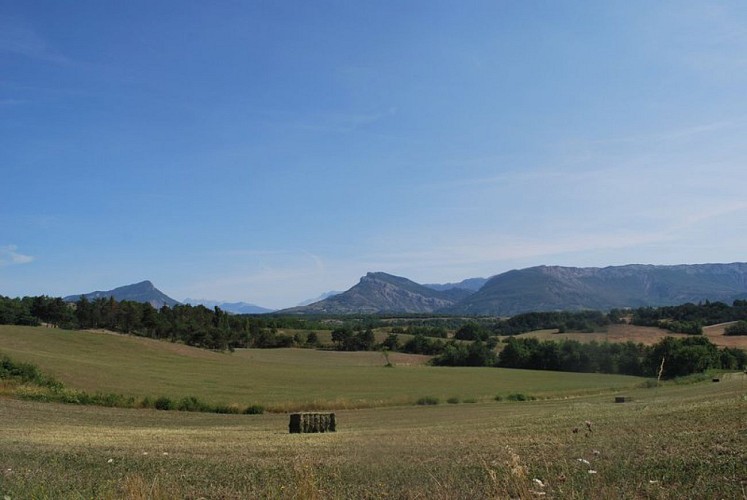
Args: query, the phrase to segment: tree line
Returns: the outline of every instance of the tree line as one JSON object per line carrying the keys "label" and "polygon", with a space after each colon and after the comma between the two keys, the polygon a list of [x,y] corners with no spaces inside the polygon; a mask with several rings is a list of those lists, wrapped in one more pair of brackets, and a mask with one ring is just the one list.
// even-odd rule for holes
{"label": "tree line", "polygon": [[104,329],[153,338],[182,342],[188,345],[218,350],[229,350],[241,347],[288,347],[294,345],[298,339],[277,332],[280,322],[277,318],[254,316],[231,315],[217,307],[210,309],[203,306],[179,305],[157,309],[147,303],[127,301],[117,301],[111,297],[92,300],[82,297],[74,303],[68,303],[61,299],[44,296],[17,298],[0,297],[0,324],[9,324],[37,326],[43,323],[51,326],[69,329]]}
{"label": "tree line", "polygon": [[499,366],[517,368],[543,369],[563,371],[592,372],[620,374],[653,377],[658,376],[663,361],[662,378],[672,378],[706,371],[712,369],[721,369],[734,370],[743,369],[747,363],[747,353],[739,349],[725,348],[720,350],[704,336],[681,338],[666,337],[652,346],[647,346],[630,342],[618,344],[614,343],[584,343],[568,340],[557,343],[548,341],[539,342],[535,339],[511,339],[499,356]]}
{"label": "tree line", "polygon": [[[183,343],[193,346],[218,350],[252,347],[261,348],[301,346],[313,348],[321,346],[315,329],[338,324],[332,331],[332,341],[336,349],[349,351],[381,349],[434,356],[433,364],[445,366],[494,366],[518,368],[610,373],[651,376],[665,358],[665,376],[676,376],[712,368],[744,369],[747,355],[739,349],[718,349],[703,336],[684,339],[668,338],[651,347],[635,344],[582,343],[570,340],[541,342],[535,339],[508,338],[500,354],[495,351],[499,341],[497,334],[510,336],[527,331],[554,327],[561,331],[592,331],[620,321],[625,314],[632,315],[632,323],[658,326],[673,329],[671,325],[710,324],[727,321],[738,321],[727,329],[727,334],[740,335],[747,331],[747,301],[737,301],[731,306],[718,302],[638,309],[631,311],[613,310],[606,314],[594,311],[525,313],[508,319],[462,318],[451,323],[458,326],[451,341],[446,339],[446,330],[442,323],[433,323],[421,318],[407,328],[397,327],[380,343],[376,343],[373,328],[381,325],[381,320],[372,317],[336,319],[241,315],[231,315],[217,307],[210,309],[203,306],[179,305],[157,309],[146,303],[100,298],[91,301],[83,297],[74,303],[47,296],[12,298],[0,296],[0,324],[37,325],[43,323],[64,328],[98,328]],[[297,328],[303,325],[308,332],[291,335],[278,333],[278,328]],[[404,342],[398,332],[414,334]]]}
{"label": "tree line", "polygon": [[640,326],[655,326],[679,333],[702,334],[703,326],[735,321],[747,321],[747,300],[736,300],[730,305],[717,301],[713,302],[707,301],[698,304],[690,303],[675,306],[651,307],[642,307],[632,311],[631,323]]}

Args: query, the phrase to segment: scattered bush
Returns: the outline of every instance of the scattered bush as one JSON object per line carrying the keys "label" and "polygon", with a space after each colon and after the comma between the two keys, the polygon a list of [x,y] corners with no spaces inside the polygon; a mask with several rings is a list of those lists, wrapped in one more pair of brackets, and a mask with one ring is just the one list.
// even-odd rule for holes
{"label": "scattered bush", "polygon": [[437,405],[441,402],[438,398],[431,396],[426,396],[417,400],[416,403],[418,405]]}
{"label": "scattered bush", "polygon": [[29,363],[15,362],[6,356],[0,357],[0,379],[13,379],[25,384],[32,384],[53,389],[62,389],[63,384],[52,377],[42,374],[36,366]]}
{"label": "scattered bush", "polygon": [[160,410],[174,410],[176,405],[174,403],[170,398],[163,396],[155,400],[154,404],[154,408]]}
{"label": "scattered bush", "polygon": [[113,393],[97,393],[87,398],[88,402],[84,404],[111,407],[131,408],[135,406],[135,398]]}
{"label": "scattered bush", "polygon": [[494,400],[499,402],[504,400],[502,399],[504,399],[502,395],[496,395],[494,398]]}
{"label": "scattered bush", "polygon": [[512,401],[531,401],[537,399],[533,396],[530,396],[523,393],[512,393],[507,396],[507,400]]}
{"label": "scattered bush", "polygon": [[460,399],[457,397],[451,397],[447,399],[447,403],[450,404],[456,404],[460,403]]}
{"label": "scattered bush", "polygon": [[215,406],[214,411],[215,413],[224,414],[237,414],[241,413],[241,409],[235,404],[229,405],[219,405]]}
{"label": "scattered bush", "polygon": [[243,413],[246,414],[252,414],[250,415],[259,414],[263,414],[264,412],[264,408],[262,405],[258,405],[254,404],[256,405],[251,405],[246,408]]}
{"label": "scattered bush", "polygon": [[204,411],[210,411],[210,406],[193,396],[189,396],[181,399],[176,406],[176,410],[183,411],[197,412]]}

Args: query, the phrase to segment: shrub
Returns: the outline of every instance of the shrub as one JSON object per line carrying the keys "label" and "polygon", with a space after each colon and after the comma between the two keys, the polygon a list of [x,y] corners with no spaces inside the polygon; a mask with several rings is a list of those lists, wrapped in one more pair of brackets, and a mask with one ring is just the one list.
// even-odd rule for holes
{"label": "shrub", "polygon": [[225,414],[238,414],[242,412],[239,407],[235,405],[228,405],[222,404],[220,405],[216,405],[214,409],[214,413]]}
{"label": "shrub", "polygon": [[461,400],[457,397],[451,397],[447,399],[447,403],[450,404],[458,404],[460,401]]}
{"label": "shrub", "polygon": [[504,399],[502,395],[496,395],[494,398],[495,401],[503,401],[503,399]]}
{"label": "shrub", "polygon": [[264,407],[261,405],[254,404],[256,405],[251,405],[246,408],[243,413],[246,414],[263,414],[264,412]]}
{"label": "shrub", "polygon": [[512,393],[507,396],[508,401],[528,401],[535,400],[536,398],[532,396],[527,395],[523,393]]}
{"label": "shrub", "polygon": [[426,397],[422,397],[416,401],[417,406],[418,405],[436,405],[440,402],[438,398],[431,396],[424,396]]}
{"label": "shrub", "polygon": [[175,406],[174,402],[168,397],[162,396],[155,400],[154,404],[154,408],[160,410],[174,410]]}
{"label": "shrub", "polygon": [[181,398],[175,408],[180,411],[187,411],[194,412],[205,411],[209,411],[209,405],[192,396]]}
{"label": "shrub", "polygon": [[124,395],[113,393],[97,393],[92,396],[89,396],[85,404],[112,407],[129,408],[134,407],[135,401],[133,397],[125,397]]}
{"label": "shrub", "polygon": [[0,379],[14,379],[24,383],[28,383],[52,389],[62,389],[62,383],[49,376],[43,375],[35,365],[28,363],[15,362],[6,356],[0,357]]}

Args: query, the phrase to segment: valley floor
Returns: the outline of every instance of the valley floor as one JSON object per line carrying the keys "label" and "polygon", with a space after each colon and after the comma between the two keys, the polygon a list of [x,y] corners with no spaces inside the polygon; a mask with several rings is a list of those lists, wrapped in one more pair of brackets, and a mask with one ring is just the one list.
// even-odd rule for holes
{"label": "valley floor", "polygon": [[747,490],[747,375],[730,373],[719,382],[628,390],[629,401],[618,405],[611,394],[556,400],[403,407],[338,411],[338,432],[326,434],[287,434],[288,415],[221,415],[72,406],[1,399],[0,408],[0,496],[14,498],[435,498],[744,498]]}

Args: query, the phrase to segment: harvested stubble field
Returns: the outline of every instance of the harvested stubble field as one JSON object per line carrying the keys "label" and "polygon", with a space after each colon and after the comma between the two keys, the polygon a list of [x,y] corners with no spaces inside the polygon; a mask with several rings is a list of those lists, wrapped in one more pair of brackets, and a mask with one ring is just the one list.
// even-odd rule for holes
{"label": "harvested stubble field", "polygon": [[[218,402],[262,403],[275,410],[304,408],[310,402],[336,409],[338,432],[327,434],[288,434],[288,414],[232,415],[66,405],[0,398],[0,498],[456,498],[744,498],[747,487],[747,377],[743,374],[723,374],[721,381],[643,388],[639,378],[502,369],[429,367],[412,364],[385,369],[379,353],[337,353],[294,349],[238,351],[224,354],[127,336],[17,327],[0,327],[0,351],[20,361],[31,361],[72,388],[179,397],[187,394]],[[416,397],[457,397],[461,404],[411,405]],[[513,391],[547,398],[534,401],[508,401],[505,396]],[[633,399],[621,405],[613,402],[618,393]],[[343,409],[355,402],[366,409]],[[493,401],[495,394],[503,394],[504,401]]]}
{"label": "harvested stubble field", "polygon": [[[625,324],[614,324],[608,326],[605,332],[583,333],[558,333],[557,329],[540,330],[517,335],[518,338],[528,337],[537,338],[541,340],[559,340],[563,339],[576,340],[582,342],[588,342],[592,341],[617,343],[630,341],[652,346],[666,337],[685,338],[691,335],[674,333],[661,328],[640,326]],[[723,335],[725,327],[731,323],[703,327],[703,333],[715,346],[747,349],[747,336],[727,336]]]}
{"label": "harvested stubble field", "polygon": [[628,391],[633,402],[615,404],[611,395],[556,400],[385,408],[337,411],[338,432],[330,434],[287,434],[288,415],[222,415],[70,406],[0,399],[0,494],[14,498],[464,498],[743,498],[747,487],[747,381],[742,374],[727,376],[720,384],[704,383]]}

